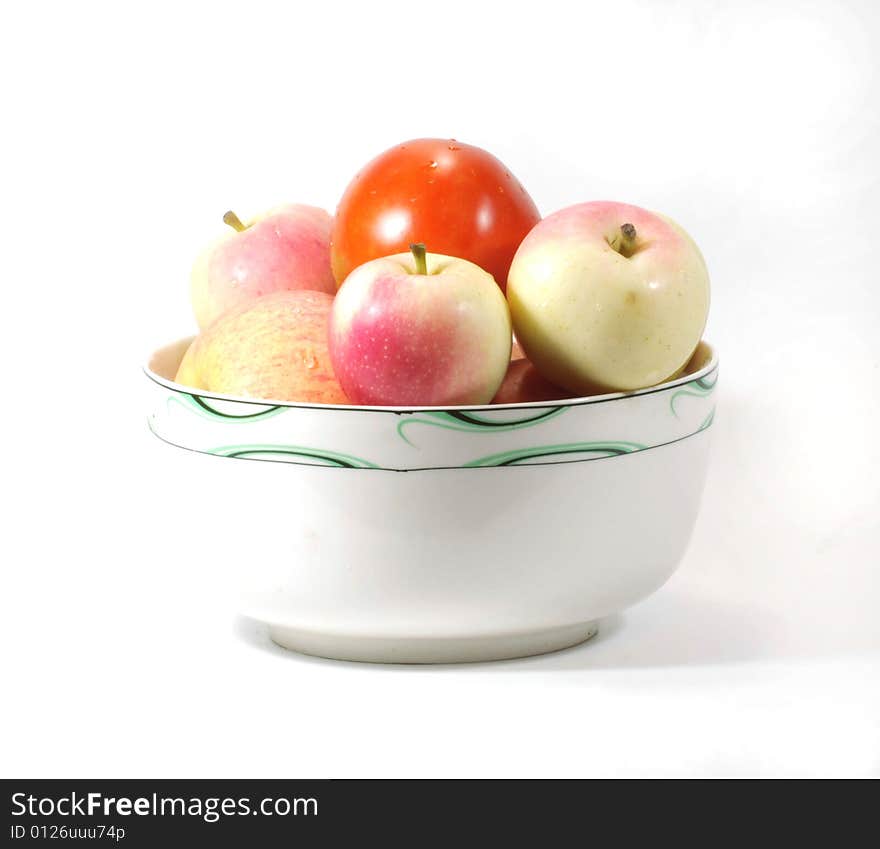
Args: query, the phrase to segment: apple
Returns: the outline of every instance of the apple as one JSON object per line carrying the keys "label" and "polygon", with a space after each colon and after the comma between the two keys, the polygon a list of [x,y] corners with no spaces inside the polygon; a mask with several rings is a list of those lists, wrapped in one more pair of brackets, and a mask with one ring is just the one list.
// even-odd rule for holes
{"label": "apple", "polygon": [[600,389],[633,390],[663,382],[688,362],[701,338],[709,308],[709,276],[702,255],[690,236],[670,218],[632,205],[602,201],[571,206],[548,216],[534,227],[521,244],[511,265],[507,292],[515,333],[528,358],[547,379],[581,396]]}
{"label": "apple", "polygon": [[571,397],[571,393],[545,379],[528,359],[522,357],[511,360],[504,378],[500,387],[492,400],[492,404],[526,403],[536,401],[555,401]]}
{"label": "apple", "polygon": [[511,350],[511,323],[506,301],[491,275],[467,260],[426,252],[423,244],[413,244],[410,252],[365,262],[345,279],[334,301],[330,319],[329,349],[332,365],[346,395],[354,404],[416,406],[438,406],[490,403],[505,375]]}
{"label": "apple", "polygon": [[329,404],[344,404],[348,402],[332,370],[327,347],[328,319],[334,298],[326,293],[307,290],[273,292],[227,311],[196,338],[185,353],[175,378],[176,382],[198,390],[266,400]]}
{"label": "apple", "polygon": [[526,358],[522,348],[519,343],[514,336],[512,340],[512,345],[510,359],[512,362],[519,359]]}
{"label": "apple", "polygon": [[336,286],[330,265],[329,241],[332,219],[325,210],[296,203],[276,207],[244,223],[231,211],[226,213],[223,219],[230,229],[202,252],[191,271],[191,301],[198,325],[202,330],[229,309],[267,293],[304,289],[335,293]]}

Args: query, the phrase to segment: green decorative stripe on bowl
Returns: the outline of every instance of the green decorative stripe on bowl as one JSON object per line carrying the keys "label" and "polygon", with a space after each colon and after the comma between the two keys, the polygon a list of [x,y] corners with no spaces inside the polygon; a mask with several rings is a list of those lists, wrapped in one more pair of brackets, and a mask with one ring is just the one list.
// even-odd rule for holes
{"label": "green decorative stripe on bowl", "polygon": [[397,426],[397,433],[408,444],[415,445],[403,432],[408,426],[418,424],[460,431],[496,433],[530,427],[558,416],[566,411],[566,407],[553,407],[522,419],[506,420],[495,420],[483,418],[474,412],[456,411],[425,411],[411,416],[400,421]]}
{"label": "green decorative stripe on bowl", "polygon": [[683,396],[702,398],[709,396],[713,391],[717,381],[718,373],[717,366],[713,371],[703,377],[685,384],[677,391],[670,396],[669,405],[670,411],[678,418],[678,413],[676,410],[676,400]]}
{"label": "green decorative stripe on bowl", "polygon": [[148,425],[161,439],[187,449],[218,456],[315,467],[382,470],[394,472],[540,466],[583,463],[634,454],[672,444],[700,434],[714,424],[717,366],[714,360],[703,369],[671,383],[633,392],[528,404],[447,408],[358,407],[345,405],[308,405],[217,396],[168,385],[153,375],[154,399]]}
{"label": "green decorative stripe on bowl", "polygon": [[711,426],[714,420],[715,412],[715,407],[713,407],[709,414],[700,426],[697,432],[701,432]]}
{"label": "green decorative stripe on bowl", "polygon": [[497,453],[465,463],[464,467],[481,467],[514,465],[527,460],[570,454],[590,454],[605,457],[618,456],[645,450],[648,446],[633,442],[623,442],[605,441],[603,442],[585,442],[533,447]]}
{"label": "green decorative stripe on bowl", "polygon": [[281,406],[267,405],[265,409],[250,413],[242,414],[225,413],[209,405],[205,399],[200,396],[193,394],[178,393],[167,398],[168,404],[175,404],[185,409],[193,411],[206,418],[228,422],[242,422],[249,423],[255,421],[264,420],[280,414],[285,408]]}
{"label": "green decorative stripe on bowl", "polygon": [[271,459],[272,455],[280,458],[295,457],[318,461],[312,465],[325,465],[346,468],[378,468],[377,465],[367,460],[344,453],[299,446],[262,444],[234,445],[209,449],[207,453],[225,457]]}

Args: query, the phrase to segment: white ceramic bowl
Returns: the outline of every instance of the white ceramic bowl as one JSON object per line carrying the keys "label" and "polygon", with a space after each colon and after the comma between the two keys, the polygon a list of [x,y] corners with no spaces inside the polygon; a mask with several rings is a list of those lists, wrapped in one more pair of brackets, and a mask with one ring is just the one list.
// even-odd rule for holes
{"label": "white ceramic bowl", "polygon": [[[252,559],[242,570],[247,580],[241,612],[268,624],[273,641],[301,652],[342,659],[394,662],[448,662],[511,658],[561,649],[594,636],[601,618],[624,609],[663,585],[679,563],[695,522],[705,476],[718,360],[709,346],[701,344],[683,377],[645,390],[547,403],[449,408],[351,407],[265,402],[195,392],[172,381],[188,339],[156,351],[146,369],[152,392],[150,428],[167,443],[222,457],[276,462],[254,465],[272,473],[258,488],[229,492],[230,510],[255,500],[276,511],[273,520],[247,530]],[[224,557],[224,541],[217,538],[207,555]]]}

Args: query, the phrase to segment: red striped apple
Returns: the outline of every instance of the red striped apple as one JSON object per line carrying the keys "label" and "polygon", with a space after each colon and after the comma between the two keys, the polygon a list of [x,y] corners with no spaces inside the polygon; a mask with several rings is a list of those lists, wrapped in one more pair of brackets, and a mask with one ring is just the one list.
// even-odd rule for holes
{"label": "red striped apple", "polygon": [[525,358],[525,355],[521,347],[515,337],[514,337],[512,341],[512,346],[510,360],[513,361]]}
{"label": "red striped apple", "polygon": [[501,385],[492,401],[493,404],[524,403],[542,401],[553,401],[572,397],[570,392],[553,384],[541,375],[535,367],[528,359],[521,357],[511,361]]}
{"label": "red striped apple", "polygon": [[632,390],[663,382],[686,364],[700,341],[709,308],[709,275],[699,248],[681,227],[666,217],[632,205],[610,202],[590,202],[563,209],[540,221],[522,242],[511,265],[507,293],[516,335],[526,354],[547,379],[581,396],[601,389]]}
{"label": "red striped apple", "polygon": [[372,405],[431,406],[489,403],[505,375],[511,351],[511,325],[506,301],[491,275],[469,261],[425,252],[424,245],[413,245],[411,254],[399,254],[366,262],[348,275],[335,298],[330,319],[330,355],[336,375],[351,403]]}
{"label": "red striped apple", "polygon": [[204,329],[220,315],[230,309],[267,293],[305,289],[335,294],[336,284],[330,267],[329,240],[331,217],[327,212],[315,207],[297,204],[287,204],[275,208],[244,223],[232,212],[227,212],[223,219],[230,229],[199,256],[191,272],[191,300],[199,328]]}
{"label": "red striped apple", "polygon": [[333,300],[327,293],[306,290],[277,292],[260,297],[227,311],[195,339],[184,356],[175,379],[178,383],[206,391],[266,400],[311,403],[346,404],[347,400],[333,372],[327,348],[328,319]]}

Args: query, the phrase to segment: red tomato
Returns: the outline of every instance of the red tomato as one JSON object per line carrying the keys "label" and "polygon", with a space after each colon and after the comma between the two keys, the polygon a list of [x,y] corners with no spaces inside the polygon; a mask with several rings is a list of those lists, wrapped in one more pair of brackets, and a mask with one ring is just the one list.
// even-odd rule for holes
{"label": "red tomato", "polygon": [[338,206],[331,234],[331,262],[337,285],[358,265],[379,257],[406,251],[411,243],[424,242],[428,251],[468,259],[492,274],[499,286],[505,291],[510,263],[521,241],[541,217],[527,191],[499,160],[480,148],[447,139],[419,139],[400,144],[369,162],[348,186]]}

